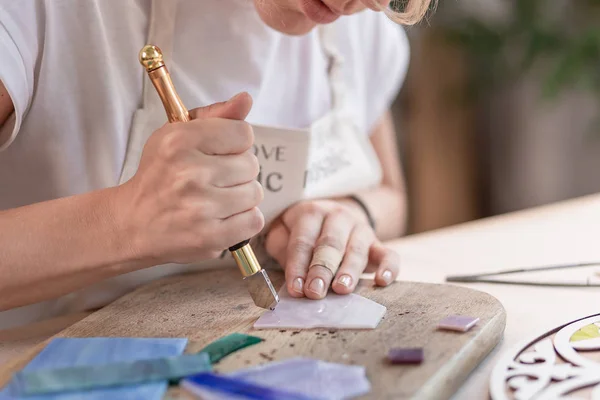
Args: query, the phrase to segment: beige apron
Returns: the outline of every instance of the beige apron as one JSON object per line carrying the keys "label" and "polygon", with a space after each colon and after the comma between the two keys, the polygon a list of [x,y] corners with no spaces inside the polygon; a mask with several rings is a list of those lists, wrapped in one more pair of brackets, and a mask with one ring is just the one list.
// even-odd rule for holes
{"label": "beige apron", "polygon": [[[343,76],[343,59],[336,50],[335,23],[320,28],[321,40],[324,53],[329,60],[329,77],[332,96],[332,109],[306,129],[291,129],[253,125],[255,136],[254,150],[259,160],[261,168],[259,179],[264,188],[265,197],[260,207],[268,224],[288,207],[301,200],[345,195],[379,184],[382,175],[380,165],[368,138],[354,122]],[[21,308],[30,308],[40,318],[101,307],[140,285],[164,276],[201,269],[235,265],[229,253],[225,251],[220,259],[188,265],[169,264],[129,273],[109,279],[50,302],[43,308],[40,304]],[[143,107],[135,112],[130,133],[126,157],[119,184],[129,180],[136,172],[144,145],[151,134],[166,122],[163,106],[150,81],[145,77],[143,93]],[[176,7],[177,1],[153,0],[148,42],[160,46],[167,61],[171,59]],[[264,238],[260,235],[252,241],[254,249],[263,266],[269,266],[274,262],[266,255],[262,242]]]}

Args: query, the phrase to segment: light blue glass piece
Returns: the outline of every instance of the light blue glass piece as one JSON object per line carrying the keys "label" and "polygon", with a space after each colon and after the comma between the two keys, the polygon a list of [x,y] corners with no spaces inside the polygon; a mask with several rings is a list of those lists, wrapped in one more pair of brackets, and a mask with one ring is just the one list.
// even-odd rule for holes
{"label": "light blue glass piece", "polygon": [[[22,371],[32,371],[44,369],[99,365],[109,363],[133,361],[175,356],[183,353],[187,343],[187,339],[153,338],[58,338],[51,341]],[[102,389],[53,395],[16,397],[11,382],[0,394],[0,400],[24,399],[33,400],[90,400],[111,399],[134,400],[160,400],[167,391],[167,381],[136,385],[120,388]]]}

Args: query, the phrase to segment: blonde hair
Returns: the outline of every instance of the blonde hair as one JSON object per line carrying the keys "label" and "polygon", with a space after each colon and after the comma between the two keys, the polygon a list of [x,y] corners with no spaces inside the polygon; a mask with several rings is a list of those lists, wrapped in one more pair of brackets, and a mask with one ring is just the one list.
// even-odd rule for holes
{"label": "blonde hair", "polygon": [[[438,0],[392,0],[387,8],[380,6],[382,11],[393,21],[399,24],[406,25],[413,25],[421,21],[432,4],[434,8]],[[399,9],[403,11],[394,11]]]}

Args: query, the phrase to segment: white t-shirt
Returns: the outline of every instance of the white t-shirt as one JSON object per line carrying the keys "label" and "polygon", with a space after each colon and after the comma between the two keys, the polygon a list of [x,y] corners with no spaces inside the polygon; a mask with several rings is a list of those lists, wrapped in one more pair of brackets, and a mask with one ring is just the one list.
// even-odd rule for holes
{"label": "white t-shirt", "polygon": [[[138,61],[138,52],[146,43],[151,22],[160,23],[160,16],[152,15],[152,0],[0,0],[0,77],[15,104],[15,115],[0,131],[0,210],[82,193],[118,184],[127,148],[132,117],[141,104],[144,72]],[[288,36],[271,29],[262,22],[250,0],[180,0],[171,2],[176,9],[173,46],[169,69],[184,104],[192,108],[224,100],[241,91],[249,91],[255,102],[247,121],[254,124],[295,128],[307,127],[331,109],[331,95],[327,72],[327,63],[316,29],[303,36]],[[406,73],[409,50],[404,31],[380,13],[366,11],[337,20],[339,35],[338,51],[344,56],[344,72],[356,122],[365,135],[390,105]],[[50,306],[25,318],[6,318],[0,312],[0,328],[61,313]]]}

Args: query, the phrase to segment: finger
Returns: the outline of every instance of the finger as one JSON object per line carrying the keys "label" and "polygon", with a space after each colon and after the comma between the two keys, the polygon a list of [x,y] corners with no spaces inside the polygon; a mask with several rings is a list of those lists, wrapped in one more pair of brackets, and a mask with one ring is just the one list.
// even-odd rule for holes
{"label": "finger", "polygon": [[207,196],[213,195],[213,204],[214,210],[208,210],[213,214],[209,214],[214,218],[225,219],[258,206],[264,197],[263,189],[259,182],[255,180],[251,180],[250,182],[243,184],[227,188],[210,188],[211,193]]}
{"label": "finger", "polygon": [[252,98],[247,92],[243,92],[236,95],[227,101],[217,103],[204,107],[197,108],[189,111],[190,117],[193,119],[198,119],[219,118],[237,120],[244,120],[251,110],[253,102]]}
{"label": "finger", "polygon": [[186,135],[189,139],[189,146],[195,148],[208,155],[222,155],[241,154],[251,149],[254,139],[254,133],[251,125],[244,121],[231,120],[218,118],[213,118],[205,120],[194,120],[188,123],[182,125]]}
{"label": "finger", "polygon": [[256,207],[249,210],[232,216],[226,219],[218,221],[216,228],[207,235],[210,239],[210,245],[215,248],[220,249],[227,249],[249,238],[257,235],[264,228],[264,217],[261,211]]}
{"label": "finger", "polygon": [[375,280],[376,285],[381,286],[386,286],[395,281],[398,276],[400,268],[400,256],[394,251],[386,247],[379,242],[377,242],[371,246],[369,253],[369,263],[376,269]]}
{"label": "finger", "polygon": [[216,187],[225,188],[240,185],[255,180],[258,175],[260,167],[257,157],[250,151],[246,151],[245,153],[237,155],[215,156],[210,156],[213,167],[214,174],[209,182]]}
{"label": "finger", "polygon": [[347,213],[341,212],[335,212],[328,215],[324,221],[323,226],[315,247],[306,279],[307,284],[304,291],[306,296],[312,299],[319,299],[324,298],[341,263],[351,233],[354,227],[354,221]]}
{"label": "finger", "polygon": [[333,290],[339,294],[347,294],[353,292],[360,278],[360,276],[367,267],[369,260],[369,249],[374,241],[375,237],[372,231],[369,227],[362,225],[357,225],[353,231],[348,242],[344,258],[338,272],[332,285]]}
{"label": "finger", "polygon": [[286,265],[286,250],[290,234],[286,226],[279,219],[273,222],[265,240],[265,249],[269,255],[279,263],[282,268]]}
{"label": "finger", "polygon": [[300,217],[291,229],[290,236],[286,252],[285,274],[288,292],[294,297],[303,297],[307,273],[316,241],[320,233],[324,218],[322,214],[316,213],[308,213]]}

